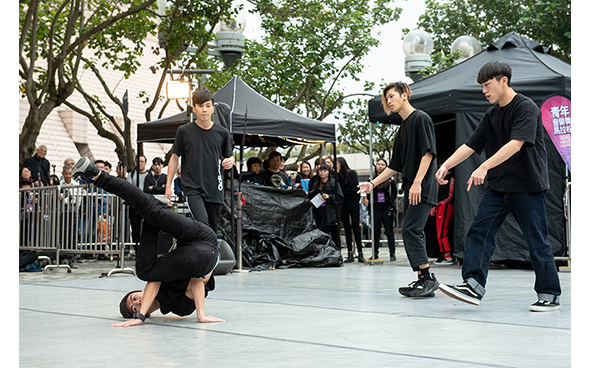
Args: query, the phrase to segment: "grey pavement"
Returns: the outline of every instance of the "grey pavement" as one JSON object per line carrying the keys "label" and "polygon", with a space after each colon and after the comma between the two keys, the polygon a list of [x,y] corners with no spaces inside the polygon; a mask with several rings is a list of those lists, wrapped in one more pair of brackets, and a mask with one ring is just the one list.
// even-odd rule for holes
{"label": "grey pavement", "polygon": [[[115,261],[76,262],[70,274],[64,269],[55,269],[46,273],[19,273],[19,367],[384,367],[571,367],[571,273],[559,273],[563,290],[560,312],[532,313],[527,308],[535,300],[533,271],[497,268],[490,271],[486,295],[480,307],[461,303],[438,292],[434,298],[416,299],[402,297],[397,290],[415,279],[402,248],[397,248],[398,261],[375,265],[353,263],[331,268],[297,268],[235,273],[216,277],[216,289],[207,297],[205,307],[208,314],[225,319],[225,323],[197,324],[195,314],[187,317],[164,316],[157,312],[142,325],[128,328],[111,328],[109,324],[123,320],[118,313],[118,302],[127,291],[144,287],[142,281],[129,274],[104,275],[117,266]],[[434,266],[432,270],[442,283],[460,283],[460,266]],[[127,259],[124,264],[133,268],[133,261]],[[364,248],[365,257],[369,256],[370,248]],[[381,254],[387,255],[387,248],[381,248]]]}

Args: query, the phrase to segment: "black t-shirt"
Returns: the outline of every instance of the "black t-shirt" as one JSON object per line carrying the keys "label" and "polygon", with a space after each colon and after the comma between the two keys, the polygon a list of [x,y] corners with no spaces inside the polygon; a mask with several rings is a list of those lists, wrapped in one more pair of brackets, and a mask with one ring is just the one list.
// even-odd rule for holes
{"label": "black t-shirt", "polygon": [[343,191],[344,197],[343,206],[350,208],[359,208],[360,194],[357,193],[359,189],[357,187],[359,184],[357,171],[353,170],[349,170],[347,173],[346,181],[344,176],[339,173],[338,175],[339,183]]}
{"label": "black t-shirt", "polygon": [[260,174],[266,186],[272,186],[278,188],[286,188],[289,183],[290,185],[290,180],[288,175],[282,171],[276,173],[269,170],[265,170]]}
{"label": "black t-shirt", "polygon": [[177,156],[181,157],[181,183],[185,193],[193,191],[204,197],[209,202],[223,204],[223,169],[221,165],[224,158],[232,157],[232,142],[230,132],[216,123],[208,130],[203,129],[194,122],[185,124],[178,128],[176,135],[173,151]]}
{"label": "black t-shirt", "polygon": [[484,150],[487,158],[491,157],[503,146],[511,140],[519,140],[524,141],[521,150],[501,164],[489,170],[486,179],[486,189],[490,189],[505,193],[532,193],[549,189],[549,184],[546,152],[540,110],[530,98],[517,94],[510,103],[503,107],[498,104],[493,105],[486,113],[475,131],[465,144],[479,154]]}
{"label": "black t-shirt", "polygon": [[162,282],[159,290],[156,299],[160,304],[160,312],[164,315],[171,312],[179,316],[185,316],[191,314],[195,309],[195,302],[189,298],[188,298],[185,293],[190,279],[184,279],[168,282]]}
{"label": "black t-shirt", "polygon": [[436,158],[436,144],[434,126],[430,116],[421,110],[414,110],[402,123],[395,138],[391,161],[390,160],[389,168],[398,172],[402,173],[403,185],[406,197],[408,194],[408,190],[412,184],[418,171],[422,157],[429,152],[433,154],[433,158],[425,175],[422,181],[421,201],[435,205],[437,202],[437,183],[435,178],[435,174],[437,170]]}

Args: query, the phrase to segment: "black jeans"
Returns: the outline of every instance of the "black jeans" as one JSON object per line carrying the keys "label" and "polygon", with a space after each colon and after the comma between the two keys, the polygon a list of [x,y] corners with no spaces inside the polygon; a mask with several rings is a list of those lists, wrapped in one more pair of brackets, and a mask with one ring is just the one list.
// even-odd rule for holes
{"label": "black jeans", "polygon": [[384,228],[384,232],[388,242],[389,252],[391,257],[395,255],[395,240],[393,230],[393,217],[388,215],[390,211],[387,208],[381,209],[376,208],[374,214],[374,252],[376,259],[379,253],[380,242],[381,228],[383,223]]}
{"label": "black jeans", "polygon": [[[136,256],[136,271],[138,278],[147,281],[156,281],[167,282],[195,277],[200,278],[213,271],[218,259],[217,235],[205,224],[173,212],[151,195],[145,193],[135,186],[124,180],[105,174],[101,174],[94,184],[122,198],[133,207],[143,218],[143,228],[141,233],[140,246]],[[177,239],[177,249],[158,257],[158,236],[160,229]]]}
{"label": "black jeans", "polygon": [[359,216],[360,211],[359,206],[355,207],[343,206],[342,209],[342,214],[341,218],[344,230],[345,230],[345,237],[348,251],[351,253],[353,251],[352,242],[352,235],[354,235],[358,250],[359,254],[362,254],[361,231],[359,224],[360,223]]}
{"label": "black jeans", "polygon": [[190,191],[186,191],[185,194],[186,201],[192,215],[195,220],[208,224],[213,231],[217,234],[219,224],[221,204],[206,201],[200,194]]}

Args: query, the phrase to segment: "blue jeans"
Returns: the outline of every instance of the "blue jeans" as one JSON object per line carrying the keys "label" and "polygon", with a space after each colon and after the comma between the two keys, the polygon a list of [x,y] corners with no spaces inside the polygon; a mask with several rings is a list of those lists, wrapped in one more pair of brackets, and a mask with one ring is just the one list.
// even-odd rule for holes
{"label": "blue jeans", "polygon": [[479,205],[478,211],[467,236],[462,271],[462,278],[478,293],[483,297],[491,258],[496,247],[496,234],[509,213],[513,215],[521,229],[529,249],[530,255],[536,278],[534,287],[539,299],[558,303],[561,290],[557,270],[548,236],[548,231],[545,206],[546,202],[545,192],[529,193],[502,193],[491,190],[486,190]]}

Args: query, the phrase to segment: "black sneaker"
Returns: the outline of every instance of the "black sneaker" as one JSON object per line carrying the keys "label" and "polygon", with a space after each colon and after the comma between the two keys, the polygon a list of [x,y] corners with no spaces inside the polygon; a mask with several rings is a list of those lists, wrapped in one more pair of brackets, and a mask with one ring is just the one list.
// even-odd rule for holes
{"label": "black sneaker", "polygon": [[475,305],[480,305],[482,297],[471,288],[467,283],[465,283],[458,285],[454,285],[440,284],[439,289],[445,294],[451,297],[464,302]]}
{"label": "black sneaker", "polygon": [[100,174],[101,171],[92,163],[90,159],[86,157],[82,157],[75,165],[73,169],[72,168],[72,173],[73,177],[77,179],[81,177],[87,181],[92,182],[92,178]]}
{"label": "black sneaker", "polygon": [[556,302],[551,302],[544,300],[538,300],[537,302],[531,305],[530,304],[529,310],[532,311],[537,312],[541,312],[556,311],[560,309],[560,304]]}
{"label": "black sneaker", "polygon": [[399,293],[404,296],[411,297],[434,297],[435,295],[434,291],[436,290],[439,283],[434,277],[433,274],[433,279],[429,279],[422,277],[417,280],[412,282],[406,287],[399,287]]}

